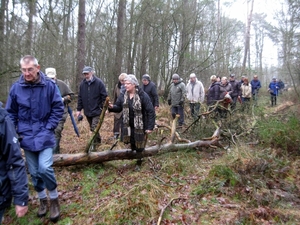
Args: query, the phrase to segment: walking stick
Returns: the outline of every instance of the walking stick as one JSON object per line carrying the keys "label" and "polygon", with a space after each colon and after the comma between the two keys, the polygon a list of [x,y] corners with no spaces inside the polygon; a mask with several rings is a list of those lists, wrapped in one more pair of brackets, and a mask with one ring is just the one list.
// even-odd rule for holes
{"label": "walking stick", "polygon": [[85,151],[87,153],[89,153],[92,147],[92,145],[96,136],[98,133],[101,127],[104,120],[105,115],[107,108],[108,110],[109,101],[109,97],[106,97],[105,103],[104,103],[102,111],[100,115],[100,118],[96,128],[93,132],[93,134],[91,138],[86,146]]}

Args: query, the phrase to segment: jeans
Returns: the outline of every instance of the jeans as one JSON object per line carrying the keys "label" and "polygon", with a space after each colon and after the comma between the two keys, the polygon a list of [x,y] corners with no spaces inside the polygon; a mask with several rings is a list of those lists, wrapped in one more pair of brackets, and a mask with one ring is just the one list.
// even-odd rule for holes
{"label": "jeans", "polygon": [[176,114],[179,114],[180,116],[178,120],[179,127],[180,125],[181,127],[184,123],[184,110],[183,106],[177,105],[179,106],[172,106],[171,109],[172,118],[175,119]]}
{"label": "jeans", "polygon": [[53,160],[52,148],[47,148],[43,150],[38,152],[34,152],[25,150],[25,156],[29,171],[30,172],[34,188],[37,192],[42,192],[46,187],[48,191],[54,190],[57,186],[56,177],[55,179],[54,169],[52,168]]}
{"label": "jeans", "polygon": [[194,119],[197,119],[200,111],[200,104],[199,102],[197,103],[190,103],[190,108],[191,114]]}
{"label": "jeans", "polygon": [[5,209],[1,209],[3,210],[0,210],[0,225],[2,224],[3,214],[4,216]]}

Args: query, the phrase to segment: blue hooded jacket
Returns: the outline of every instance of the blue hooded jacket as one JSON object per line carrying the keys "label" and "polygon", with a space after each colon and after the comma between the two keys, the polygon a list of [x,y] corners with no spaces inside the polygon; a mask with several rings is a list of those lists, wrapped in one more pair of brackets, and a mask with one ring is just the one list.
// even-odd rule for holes
{"label": "blue hooded jacket", "polygon": [[37,152],[47,148],[51,148],[55,146],[55,138],[54,131],[63,115],[64,111],[64,107],[61,96],[55,83],[50,79],[47,78],[40,70],[39,75],[39,82],[33,83],[26,82],[22,74],[19,80],[12,85],[7,101],[6,108],[14,124],[17,128],[17,133],[23,139],[20,143],[22,148],[25,150]]}
{"label": "blue hooded jacket", "polygon": [[272,81],[269,85],[270,94],[276,96],[278,96],[278,92],[279,88],[278,83],[275,81],[276,82]]}

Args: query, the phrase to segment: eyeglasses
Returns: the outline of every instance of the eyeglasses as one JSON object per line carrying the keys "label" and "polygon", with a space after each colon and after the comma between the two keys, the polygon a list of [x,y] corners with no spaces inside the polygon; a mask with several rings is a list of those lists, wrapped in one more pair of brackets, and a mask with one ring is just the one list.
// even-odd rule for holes
{"label": "eyeglasses", "polygon": [[23,73],[27,73],[26,72],[30,73],[34,72],[35,68],[31,68],[25,69],[27,68],[22,68],[19,70]]}
{"label": "eyeglasses", "polygon": [[124,83],[124,85],[133,85],[130,83]]}

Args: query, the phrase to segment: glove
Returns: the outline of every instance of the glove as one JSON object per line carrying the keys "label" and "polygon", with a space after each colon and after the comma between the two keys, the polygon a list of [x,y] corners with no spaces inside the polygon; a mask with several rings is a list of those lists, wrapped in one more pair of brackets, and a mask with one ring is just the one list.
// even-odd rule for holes
{"label": "glove", "polygon": [[183,106],[184,102],[182,101],[180,101],[179,104],[181,106]]}
{"label": "glove", "polygon": [[168,105],[171,105],[171,100],[168,100]]}

